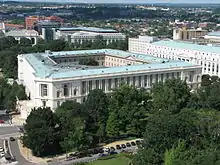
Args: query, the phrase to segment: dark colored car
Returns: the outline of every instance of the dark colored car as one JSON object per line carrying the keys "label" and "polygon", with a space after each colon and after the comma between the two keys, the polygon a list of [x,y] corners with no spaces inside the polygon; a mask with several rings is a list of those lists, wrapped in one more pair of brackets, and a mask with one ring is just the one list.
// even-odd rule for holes
{"label": "dark colored car", "polygon": [[4,120],[0,120],[0,123],[4,123]]}
{"label": "dark colored car", "polygon": [[121,144],[122,149],[123,148],[126,148],[126,145],[125,144]]}
{"label": "dark colored car", "polygon": [[131,144],[130,143],[126,143],[127,148],[128,147],[131,147]]}
{"label": "dark colored car", "polygon": [[102,157],[106,156],[106,154],[100,153],[99,156]]}
{"label": "dark colored car", "polygon": [[117,154],[117,152],[113,151],[108,154],[112,155]]}
{"label": "dark colored car", "polygon": [[121,146],[120,145],[116,145],[116,149],[119,150],[121,149]]}
{"label": "dark colored car", "polygon": [[10,141],[15,141],[15,138],[14,137],[10,137]]}
{"label": "dark colored car", "polygon": [[136,143],[132,141],[131,144],[132,146],[136,146]]}
{"label": "dark colored car", "polygon": [[141,144],[140,140],[136,140],[136,144],[139,145]]}

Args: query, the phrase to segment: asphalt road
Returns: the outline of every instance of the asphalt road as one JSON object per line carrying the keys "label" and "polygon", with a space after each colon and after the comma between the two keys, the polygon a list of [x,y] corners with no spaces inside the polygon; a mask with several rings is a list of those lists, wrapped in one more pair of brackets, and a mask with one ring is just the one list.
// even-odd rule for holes
{"label": "asphalt road", "polygon": [[17,127],[15,126],[11,127],[13,126],[9,127],[1,127],[0,130],[0,135],[4,135],[9,134],[18,133],[19,132]]}
{"label": "asphalt road", "polygon": [[[101,157],[101,156],[98,155],[100,154],[96,154],[94,155],[90,156],[92,157],[86,157],[78,159],[72,160],[67,161],[69,160],[63,160],[55,162],[52,162],[48,164],[51,165],[72,165],[74,163],[88,162],[93,161]],[[135,146],[130,146],[132,147],[128,147],[124,149],[118,150],[116,148],[116,152],[119,153],[123,152],[122,151],[122,150],[127,151],[131,151],[133,152],[137,150],[137,147]],[[105,155],[109,154],[105,152],[104,154],[107,154]]]}
{"label": "asphalt road", "polygon": [[10,127],[1,127],[0,130],[0,139],[8,138],[12,136],[14,137],[18,137],[20,134],[17,127],[16,126],[12,126]]}
{"label": "asphalt road", "polygon": [[36,165],[38,164],[31,163],[26,160],[21,154],[19,148],[17,140],[13,141],[10,141],[11,150],[13,155],[16,159],[17,162],[18,160],[18,164],[16,165]]}

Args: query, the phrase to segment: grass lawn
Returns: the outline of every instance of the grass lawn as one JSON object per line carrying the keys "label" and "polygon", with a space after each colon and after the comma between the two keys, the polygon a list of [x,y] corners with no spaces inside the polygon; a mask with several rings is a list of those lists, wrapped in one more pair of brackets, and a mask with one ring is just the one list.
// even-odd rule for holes
{"label": "grass lawn", "polygon": [[106,160],[98,160],[90,163],[87,165],[128,165],[128,164],[130,161],[130,159],[126,157],[116,157],[118,158],[114,158]]}

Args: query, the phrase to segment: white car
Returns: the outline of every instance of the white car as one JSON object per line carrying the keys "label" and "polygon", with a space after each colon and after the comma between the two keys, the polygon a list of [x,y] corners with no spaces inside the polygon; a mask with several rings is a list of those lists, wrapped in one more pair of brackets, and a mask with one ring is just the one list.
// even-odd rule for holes
{"label": "white car", "polygon": [[4,152],[0,152],[0,156],[3,157],[4,157],[5,153]]}
{"label": "white car", "polygon": [[1,146],[0,148],[0,152],[4,152],[4,150]]}

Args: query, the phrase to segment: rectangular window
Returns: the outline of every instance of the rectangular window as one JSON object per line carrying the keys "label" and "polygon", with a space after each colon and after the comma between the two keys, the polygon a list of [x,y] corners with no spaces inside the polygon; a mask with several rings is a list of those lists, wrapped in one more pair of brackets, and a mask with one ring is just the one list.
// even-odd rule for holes
{"label": "rectangular window", "polygon": [[138,87],[141,87],[141,76],[139,76],[138,81]]}
{"label": "rectangular window", "polygon": [[115,87],[118,87],[118,78],[115,78]]}
{"label": "rectangular window", "polygon": [[161,80],[163,83],[164,79],[163,74],[161,74]]}
{"label": "rectangular window", "polygon": [[152,86],[153,80],[153,75],[150,75],[150,86]]}
{"label": "rectangular window", "polygon": [[155,83],[158,83],[158,74],[156,74],[155,77]]}
{"label": "rectangular window", "polygon": [[127,84],[130,85],[130,77],[127,77]]}
{"label": "rectangular window", "polygon": [[42,97],[47,96],[48,96],[48,85],[46,84],[41,84],[40,87],[41,91],[41,95]]}
{"label": "rectangular window", "polygon": [[86,82],[84,80],[82,83],[82,94],[85,94],[86,92]]}
{"label": "rectangular window", "polygon": [[169,73],[166,73],[166,79],[169,79]]}
{"label": "rectangular window", "polygon": [[99,80],[96,80],[95,85],[96,83],[96,89],[99,89]]}
{"label": "rectangular window", "polygon": [[63,92],[64,96],[69,96],[69,88],[68,84],[64,84],[63,88]]}
{"label": "rectangular window", "polygon": [[92,81],[90,79],[89,84],[89,91],[93,90],[92,89]]}
{"label": "rectangular window", "polygon": [[145,75],[144,78],[144,87],[147,87],[147,75]]}
{"label": "rectangular window", "polygon": [[180,78],[180,72],[177,72],[177,78]]}
{"label": "rectangular window", "polygon": [[111,79],[108,79],[108,90],[111,90],[111,86],[112,82]]}
{"label": "rectangular window", "polygon": [[133,76],[133,84],[135,87],[136,83],[136,78],[137,77]]}
{"label": "rectangular window", "polygon": [[193,82],[193,79],[194,73],[195,72],[191,71],[189,77],[189,82]]}
{"label": "rectangular window", "polygon": [[102,80],[102,90],[105,91],[105,80]]}

